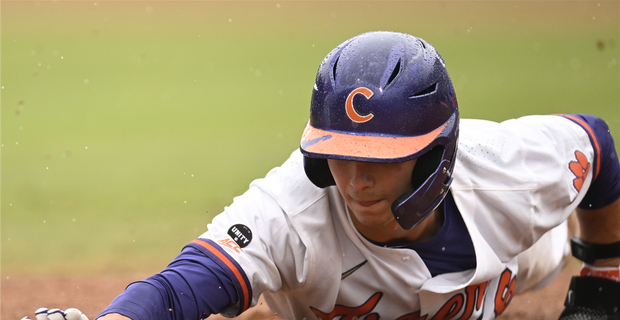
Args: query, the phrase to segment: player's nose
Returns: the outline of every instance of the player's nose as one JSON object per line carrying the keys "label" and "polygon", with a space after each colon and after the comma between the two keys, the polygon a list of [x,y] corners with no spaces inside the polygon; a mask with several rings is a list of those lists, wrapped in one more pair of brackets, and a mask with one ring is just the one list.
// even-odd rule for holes
{"label": "player's nose", "polygon": [[373,166],[377,164],[374,163],[357,161],[350,161],[351,168],[352,176],[351,175],[350,185],[357,190],[362,190],[374,187],[375,181]]}

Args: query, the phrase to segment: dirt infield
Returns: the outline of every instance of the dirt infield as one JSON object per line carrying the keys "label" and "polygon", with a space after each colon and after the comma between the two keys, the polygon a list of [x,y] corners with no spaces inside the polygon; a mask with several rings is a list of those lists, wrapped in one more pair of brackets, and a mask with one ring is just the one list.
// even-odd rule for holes
{"label": "dirt infield", "polygon": [[[117,295],[123,290],[128,283],[146,277],[147,275],[130,275],[126,276],[101,276],[84,278],[11,277],[7,279],[3,277],[1,283],[1,320],[18,320],[26,316],[33,318],[35,310],[40,307],[56,308],[65,309],[71,307],[77,307],[92,319]],[[557,320],[559,315],[563,308],[563,301],[571,276],[578,272],[579,264],[574,260],[547,286],[543,289],[526,293],[515,297],[505,313],[498,318],[503,320],[526,319]],[[257,319],[281,319],[268,310],[264,302],[260,301],[258,307],[250,309],[239,318],[244,320]],[[211,320],[222,320],[227,318],[212,315]]]}

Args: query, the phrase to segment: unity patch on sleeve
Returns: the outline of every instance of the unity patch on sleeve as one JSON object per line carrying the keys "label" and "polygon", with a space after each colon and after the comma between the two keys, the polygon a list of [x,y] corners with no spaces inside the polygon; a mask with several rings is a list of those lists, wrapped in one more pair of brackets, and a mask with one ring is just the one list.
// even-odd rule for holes
{"label": "unity patch on sleeve", "polygon": [[251,242],[252,238],[252,233],[249,227],[242,224],[236,224],[229,229],[227,233],[237,244],[241,248],[245,247]]}

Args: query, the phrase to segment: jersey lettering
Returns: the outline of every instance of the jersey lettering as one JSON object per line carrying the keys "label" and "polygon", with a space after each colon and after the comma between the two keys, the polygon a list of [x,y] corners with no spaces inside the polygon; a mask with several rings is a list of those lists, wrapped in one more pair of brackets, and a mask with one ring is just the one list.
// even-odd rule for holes
{"label": "jersey lettering", "polygon": [[[348,307],[341,305],[336,305],[332,311],[332,312],[328,314],[321,311],[312,307],[310,308],[316,316],[320,319],[327,320],[331,320],[337,318],[343,320],[351,320],[359,318],[364,315],[370,313],[376,306],[384,293],[376,292],[365,302],[361,305],[357,307]],[[363,319],[372,320],[378,320],[379,316],[375,313],[374,314],[370,314]]]}
{"label": "jersey lettering", "polygon": [[[481,313],[486,292],[489,282],[472,285],[465,288],[464,293],[458,293],[451,297],[430,320],[444,320],[455,319],[458,314],[463,314],[457,319],[462,320],[469,319],[472,315]],[[377,320],[381,317],[376,313],[369,313],[374,309],[381,299],[383,294],[379,292],[375,292],[368,300],[358,307],[349,307],[341,305],[336,305],[330,313],[323,312],[315,308],[311,307],[311,309],[318,318],[324,320],[330,320],[339,319],[344,320],[361,319],[365,315],[364,320]],[[420,311],[416,311],[399,317],[397,320],[426,320],[429,315],[421,315]],[[514,290],[515,278],[508,285],[510,295],[508,299],[512,299],[512,294]],[[506,274],[509,281],[512,273],[507,268],[502,275],[502,280]],[[500,300],[502,312],[510,301]],[[502,288],[502,282],[500,280],[500,288]]]}
{"label": "jersey lettering", "polygon": [[464,299],[463,295],[459,293],[447,301],[443,306],[435,315],[431,320],[446,320],[454,318],[461,310],[463,306]]}
{"label": "jersey lettering", "polygon": [[425,315],[421,317],[420,315],[420,311],[416,311],[416,312],[408,314],[405,315],[398,318],[397,320],[426,320],[427,316],[428,315]]}
{"label": "jersey lettering", "polygon": [[223,246],[227,247],[231,249],[237,253],[241,253],[241,249],[237,243],[231,239],[221,239],[223,240],[218,240],[217,243]]}
{"label": "jersey lettering", "polygon": [[474,311],[479,312],[481,309],[486,291],[487,286],[489,282],[485,282],[480,284],[468,286],[465,291],[466,293],[466,306],[463,315],[458,319],[461,320],[469,319],[474,312]]}
{"label": "jersey lettering", "polygon": [[496,316],[499,316],[506,308],[510,303],[513,297],[516,283],[516,276],[512,278],[512,272],[507,268],[501,275],[495,299],[495,310]]}
{"label": "jersey lettering", "polygon": [[587,157],[580,151],[575,151],[575,155],[576,161],[570,161],[568,165],[570,170],[575,176],[573,183],[573,187],[579,192],[582,187],[590,167],[590,163],[588,161]]}

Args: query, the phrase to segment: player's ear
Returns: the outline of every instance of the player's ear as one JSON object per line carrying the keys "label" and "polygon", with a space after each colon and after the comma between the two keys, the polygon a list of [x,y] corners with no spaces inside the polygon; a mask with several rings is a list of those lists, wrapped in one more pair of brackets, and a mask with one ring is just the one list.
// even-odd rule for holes
{"label": "player's ear", "polygon": [[325,188],[336,184],[328,165],[327,159],[311,158],[304,155],[304,168],[306,175],[313,184],[320,188]]}

